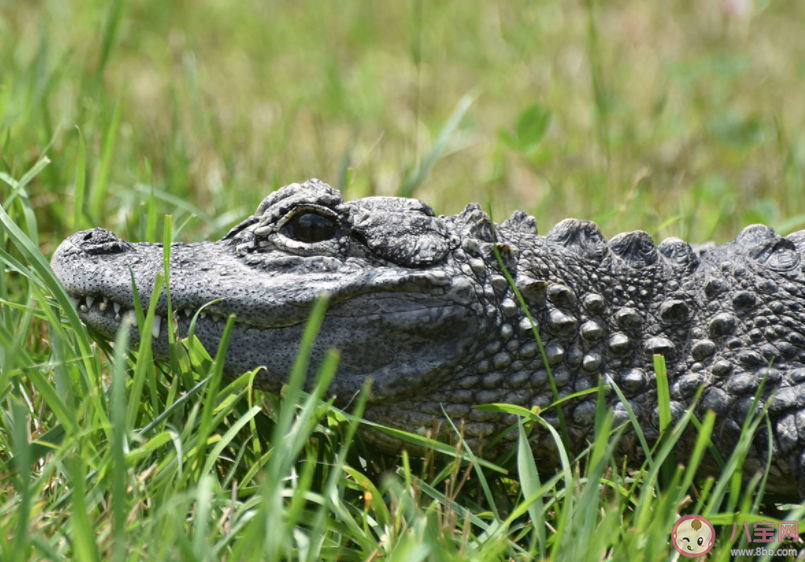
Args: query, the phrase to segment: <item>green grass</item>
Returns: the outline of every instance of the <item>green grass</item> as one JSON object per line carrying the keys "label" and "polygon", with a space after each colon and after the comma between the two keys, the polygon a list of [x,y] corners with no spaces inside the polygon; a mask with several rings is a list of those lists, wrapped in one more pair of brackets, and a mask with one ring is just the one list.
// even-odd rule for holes
{"label": "green grass", "polygon": [[[595,437],[578,459],[563,452],[563,436],[534,412],[510,405],[488,406],[518,415],[519,446],[504,459],[479,459],[459,442],[431,445],[427,456],[382,456],[359,436],[364,393],[346,413],[321,400],[339,358],[328,357],[312,394],[301,391],[306,355],[301,354],[282,397],[252,390],[249,372],[233,382],[221,376],[223,349],[206,351],[194,337],[173,341],[171,362],[152,362],[149,352],[127,352],[124,331],[113,344],[88,335],[47,264],[56,245],[75,230],[102,225],[135,242],[218,238],[278,186],[315,175],[346,191],[349,197],[395,193],[421,197],[442,213],[456,213],[470,200],[487,205],[498,220],[520,207],[536,216],[543,232],[567,215],[597,220],[607,235],[640,227],[658,238],[677,235],[694,242],[730,240],[746,224],[763,221],[785,234],[805,227],[805,48],[800,39],[805,5],[766,1],[693,3],[513,1],[386,2],[130,1],[0,1],[0,560],[509,560],[669,560],[671,527],[680,513],[702,513],[716,525],[717,543],[710,560],[728,560],[732,522],[805,520],[805,510],[765,496],[765,474],[744,484],[738,476],[753,432],[769,430],[764,411],[748,418],[741,441],[729,458],[718,458],[709,447],[714,418],[671,420],[663,361],[656,361],[662,438],[652,450],[634,421],[620,428],[603,406],[597,412]],[[539,467],[523,443],[536,425],[544,426],[562,453],[559,472]],[[635,432],[646,460],[641,470],[627,470],[612,452],[626,430]],[[685,427],[699,437],[688,463],[677,466],[672,447]],[[321,302],[309,321],[303,347],[310,347],[326,304]],[[153,306],[145,301],[137,312],[140,327],[153,322]],[[716,478],[695,474],[701,462],[721,468]],[[421,447],[424,437],[406,436]]]}

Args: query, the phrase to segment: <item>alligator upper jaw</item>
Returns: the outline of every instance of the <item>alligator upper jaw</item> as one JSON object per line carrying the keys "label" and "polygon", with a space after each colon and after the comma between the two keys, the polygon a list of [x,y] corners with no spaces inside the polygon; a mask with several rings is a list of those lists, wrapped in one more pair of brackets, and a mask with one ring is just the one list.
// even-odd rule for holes
{"label": "alligator upper jaw", "polygon": [[[354,323],[375,322],[383,316],[386,322],[396,319],[400,322],[413,323],[415,318],[418,325],[434,326],[454,308],[461,308],[454,304],[411,293],[377,292],[361,294],[334,304],[328,312],[332,316],[344,319],[359,319]],[[97,331],[113,338],[126,316],[134,328],[138,328],[137,316],[131,305],[112,300],[106,297],[82,296],[68,293],[69,298],[83,320]],[[203,331],[223,333],[229,315],[218,312],[207,312],[207,307],[179,306],[174,307],[175,320],[184,333],[194,318]],[[306,318],[291,324],[275,325],[257,324],[242,320],[235,316],[235,329],[255,330],[269,332],[300,326]],[[156,310],[153,326],[153,338],[157,341],[165,326],[166,310]],[[140,333],[135,332],[136,340]],[[216,310],[226,310],[220,307]]]}
{"label": "alligator upper jaw", "polygon": [[[225,243],[202,242],[191,244],[172,244],[171,251],[170,288],[172,307],[181,326],[199,312],[198,325],[211,334],[224,327],[228,315],[235,314],[238,327],[247,329],[272,330],[299,325],[306,321],[316,299],[326,293],[330,298],[328,315],[344,317],[385,317],[391,323],[398,317],[404,325],[414,316],[427,323],[431,317],[439,317],[455,303],[448,293],[451,282],[439,271],[411,270],[392,265],[369,267],[358,260],[321,256],[301,257],[278,253],[264,255],[256,262],[237,255],[233,247]],[[133,280],[144,310],[148,307],[157,274],[164,271],[164,249],[160,244],[126,244],[108,231],[95,229],[75,234],[63,242],[54,255],[51,264],[85,322],[104,335],[113,337],[125,316],[134,310]],[[156,298],[154,332],[157,337],[162,332],[168,309],[165,289]],[[87,249],[87,237],[99,243]]]}
{"label": "alligator upper jaw", "polygon": [[[118,302],[107,297],[97,297],[89,295],[76,295],[68,292],[69,298],[83,320],[97,331],[112,338],[127,317],[133,328],[138,328],[138,318],[131,304]],[[198,312],[197,322],[225,325],[227,317],[217,313],[207,313],[204,308],[196,309],[189,307],[178,307],[175,312],[177,322],[190,322]],[[153,325],[153,338],[158,339],[165,326],[166,311],[156,310]],[[137,339],[139,339],[139,333],[135,332]],[[142,312],[147,313],[145,306]]]}

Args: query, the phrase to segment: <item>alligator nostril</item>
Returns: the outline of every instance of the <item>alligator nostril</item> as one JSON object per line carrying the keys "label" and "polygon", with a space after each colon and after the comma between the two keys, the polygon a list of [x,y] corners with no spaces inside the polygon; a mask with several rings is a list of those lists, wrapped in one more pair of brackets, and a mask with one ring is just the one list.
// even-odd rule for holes
{"label": "alligator nostril", "polygon": [[112,232],[101,228],[95,228],[87,231],[76,233],[75,237],[76,245],[85,252],[91,254],[110,254],[124,251],[130,248],[129,244],[119,238]]}

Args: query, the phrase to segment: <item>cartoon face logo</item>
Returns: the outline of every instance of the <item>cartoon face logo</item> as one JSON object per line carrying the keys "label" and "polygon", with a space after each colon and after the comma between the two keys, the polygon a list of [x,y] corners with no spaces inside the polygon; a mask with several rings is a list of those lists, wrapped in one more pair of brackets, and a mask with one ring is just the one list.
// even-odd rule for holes
{"label": "cartoon face logo", "polygon": [[701,557],[712,549],[714,542],[715,534],[713,526],[706,518],[698,515],[689,515],[679,519],[674,526],[672,534],[672,542],[675,549],[682,555],[691,558]]}

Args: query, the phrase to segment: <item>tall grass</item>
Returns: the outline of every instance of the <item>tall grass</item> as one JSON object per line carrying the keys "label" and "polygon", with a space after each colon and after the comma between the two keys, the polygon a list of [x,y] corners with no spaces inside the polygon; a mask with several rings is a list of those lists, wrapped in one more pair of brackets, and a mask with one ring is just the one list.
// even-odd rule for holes
{"label": "tall grass", "polygon": [[[504,403],[484,408],[519,415],[517,451],[500,465],[479,459],[459,438],[454,449],[434,443],[424,461],[403,456],[397,460],[376,453],[356,435],[369,387],[363,390],[352,412],[343,412],[322,400],[339,360],[332,354],[324,362],[311,394],[302,391],[308,355],[326,309],[326,298],[314,307],[303,337],[301,351],[281,398],[251,391],[252,372],[227,383],[222,377],[223,359],[234,320],[230,317],[220,347],[212,358],[193,335],[174,346],[170,363],[153,363],[148,342],[156,300],[136,308],[145,343],[139,352],[127,350],[129,321],[124,322],[112,348],[103,339],[93,344],[46,261],[23,228],[31,210],[21,182],[14,183],[18,193],[16,209],[0,210],[0,223],[11,247],[0,255],[2,265],[20,276],[27,301],[4,300],[2,323],[3,379],[0,449],[4,472],[0,518],[0,554],[7,560],[52,559],[264,560],[271,559],[527,560],[535,557],[558,560],[661,559],[670,555],[669,532],[679,514],[692,510],[706,515],[714,524],[777,519],[759,511],[765,506],[788,509],[764,500],[765,475],[741,487],[741,467],[753,436],[767,418],[764,412],[750,413],[741,439],[716,478],[696,479],[697,470],[707,452],[715,417],[710,412],[696,427],[696,444],[686,467],[666,464],[677,441],[694,419],[691,408],[674,426],[666,413],[660,442],[650,449],[636,420],[615,427],[613,413],[603,408],[604,386],[596,390],[600,405],[593,440],[578,458],[569,455],[562,437],[537,412]],[[558,471],[538,469],[527,438],[539,424],[552,436],[562,462]],[[620,437],[630,428],[640,437],[643,470],[626,470],[616,452]],[[728,534],[720,533],[713,559],[729,560]],[[429,439],[394,430],[393,434],[420,446],[431,444]],[[805,508],[795,506],[784,518],[801,520]],[[660,392],[660,411],[670,412],[667,392]],[[658,381],[664,381],[664,361],[656,359]],[[158,274],[153,295],[166,280]]]}
{"label": "tall grass", "polygon": [[[0,560],[531,560],[668,560],[672,525],[681,513],[701,513],[717,526],[717,543],[710,560],[728,560],[731,546],[746,546],[742,533],[728,541],[733,522],[804,520],[803,509],[765,495],[765,473],[743,484],[740,470],[754,432],[768,430],[765,411],[753,412],[731,457],[720,459],[710,443],[714,417],[671,419],[664,362],[656,358],[662,438],[651,447],[634,416],[620,426],[602,404],[605,393],[619,393],[614,384],[590,390],[599,398],[594,431],[581,456],[570,455],[562,435],[542,418],[563,403],[536,412],[509,405],[485,406],[517,416],[511,453],[493,461],[474,454],[461,440],[458,426],[451,445],[361,421],[367,389],[346,412],[323,399],[339,358],[329,355],[310,394],[302,391],[307,355],[302,352],[281,397],[252,390],[253,372],[230,381],[222,376],[222,349],[207,351],[192,334],[181,341],[170,326],[171,361],[154,363],[148,350],[128,351],[125,326],[112,343],[87,332],[47,263],[58,242],[77,229],[103,225],[132,240],[157,242],[218,237],[276,187],[314,175],[345,188],[351,197],[396,193],[424,198],[446,214],[471,201],[491,201],[496,217],[522,207],[547,225],[569,216],[598,219],[607,234],[634,228],[701,241],[732,238],[743,225],[762,221],[786,233],[805,227],[805,114],[800,107],[805,53],[798,44],[804,7],[796,3],[489,2],[292,2],[0,2]],[[389,433],[429,452],[424,457],[382,455],[361,437],[361,426]],[[526,441],[538,427],[555,442],[561,467],[549,470],[536,462]],[[627,469],[616,447],[626,432],[636,434],[643,468]],[[696,445],[684,466],[672,454],[683,432],[694,434]],[[310,349],[327,304],[321,301],[308,322],[302,349]],[[142,302],[136,322],[150,335],[155,303]],[[697,473],[702,463],[719,468],[712,477]],[[156,284],[170,287],[170,270]]]}

